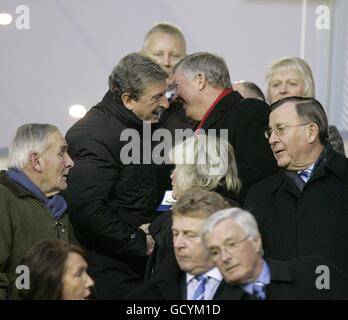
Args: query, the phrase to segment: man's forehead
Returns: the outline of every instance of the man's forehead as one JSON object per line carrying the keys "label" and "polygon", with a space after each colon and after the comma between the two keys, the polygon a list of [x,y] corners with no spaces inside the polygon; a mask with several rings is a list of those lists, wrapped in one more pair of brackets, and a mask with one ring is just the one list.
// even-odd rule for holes
{"label": "man's forehead", "polygon": [[183,216],[177,215],[179,216],[173,216],[173,228],[176,227],[174,228],[180,229],[179,228],[184,231],[193,231],[200,230],[201,226],[202,225],[204,221],[203,219],[190,217]]}
{"label": "man's forehead", "polygon": [[60,148],[61,147],[67,147],[67,143],[64,137],[59,131],[54,131],[56,132],[51,133],[48,137],[47,141],[49,146],[56,146]]}
{"label": "man's forehead", "polygon": [[285,120],[288,120],[293,118],[297,118],[298,116],[296,109],[295,103],[293,102],[285,102],[270,113],[270,120],[272,119],[285,118]]}

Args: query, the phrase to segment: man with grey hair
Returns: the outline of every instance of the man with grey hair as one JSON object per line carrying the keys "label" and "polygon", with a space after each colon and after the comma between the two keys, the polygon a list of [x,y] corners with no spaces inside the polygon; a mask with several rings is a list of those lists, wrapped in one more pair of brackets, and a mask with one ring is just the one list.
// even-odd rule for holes
{"label": "man with grey hair", "polygon": [[247,196],[244,207],[252,212],[258,223],[263,237],[265,253],[269,257],[279,259],[291,259],[299,256],[317,254],[327,257],[340,268],[348,274],[348,257],[347,253],[348,235],[347,231],[348,227],[348,159],[334,151],[327,141],[328,133],[328,123],[324,109],[320,103],[313,98],[301,97],[288,97],[274,103],[270,106],[269,127],[265,134],[280,169],[278,173],[257,184],[252,188]]}
{"label": "man with grey hair", "polygon": [[[109,78],[109,90],[101,102],[90,110],[86,115],[69,129],[66,136],[70,146],[70,153],[76,164],[70,179],[71,185],[66,194],[69,205],[69,213],[78,238],[88,250],[90,273],[95,281],[96,299],[122,299],[132,290],[142,283],[147,254],[151,252],[154,242],[147,229],[150,222],[154,217],[155,211],[163,197],[165,190],[170,188],[169,172],[161,165],[155,165],[152,161],[152,152],[150,148],[155,146],[143,132],[143,125],[150,126],[152,131],[157,128],[161,110],[170,106],[165,95],[167,87],[167,73],[151,59],[140,53],[133,53],[124,57],[113,70]],[[138,142],[131,151],[139,154],[139,159],[130,163],[123,161],[122,152],[129,139],[122,137],[124,132],[132,133],[133,142]],[[150,159],[144,159],[144,152],[150,155]]]}
{"label": "man with grey hair", "polygon": [[200,122],[196,128],[205,130],[216,129],[218,135],[220,129],[228,129],[228,139],[235,151],[239,175],[242,182],[242,189],[238,200],[242,203],[246,193],[250,186],[273,173],[277,170],[270,148],[264,140],[263,133],[267,126],[268,110],[267,106],[264,102],[254,99],[245,99],[237,92],[233,90],[228,69],[224,60],[216,55],[202,52],[189,55],[178,63],[175,67],[174,81],[177,93],[177,99],[183,106],[188,117]]}
{"label": "man with grey hair", "polygon": [[[307,256],[288,261],[282,261],[263,259],[262,241],[256,221],[249,212],[236,208],[230,208],[216,212],[207,219],[203,227],[202,238],[211,260],[218,268],[223,275],[225,281],[233,286],[241,299],[249,295],[258,299],[348,299],[348,278],[325,258],[318,256]],[[318,275],[317,270],[318,266],[329,268],[329,291],[326,284],[326,290],[322,290],[322,283],[318,284]],[[239,288],[243,289],[244,293],[240,293]]]}
{"label": "man with grey hair", "polygon": [[[62,239],[68,241],[73,239],[68,217],[65,213],[67,206],[64,198],[57,194],[67,188],[68,173],[74,164],[67,152],[67,143],[57,127],[49,124],[30,123],[19,127],[9,147],[9,170],[0,172],[0,299],[18,299],[18,293],[16,285],[16,269],[20,264],[29,248],[39,241],[45,239]],[[24,287],[30,284],[21,282]]]}

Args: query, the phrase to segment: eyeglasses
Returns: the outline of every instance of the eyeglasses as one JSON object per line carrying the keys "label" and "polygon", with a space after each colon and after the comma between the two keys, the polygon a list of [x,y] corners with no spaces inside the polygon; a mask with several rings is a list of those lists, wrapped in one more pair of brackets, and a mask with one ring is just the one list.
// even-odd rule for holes
{"label": "eyeglasses", "polygon": [[296,127],[303,126],[310,124],[311,123],[305,123],[303,124],[287,125],[283,124],[277,125],[276,126],[272,128],[268,128],[264,133],[266,139],[270,139],[271,136],[273,132],[274,132],[277,137],[285,135],[286,132],[288,128],[292,127]]}
{"label": "eyeglasses", "polygon": [[234,255],[240,248],[241,243],[250,238],[250,236],[248,235],[246,236],[240,240],[235,242],[228,242],[224,245],[217,248],[215,248],[211,249],[209,254],[212,259],[215,260],[221,258],[222,251],[224,251],[228,253],[230,255]]}

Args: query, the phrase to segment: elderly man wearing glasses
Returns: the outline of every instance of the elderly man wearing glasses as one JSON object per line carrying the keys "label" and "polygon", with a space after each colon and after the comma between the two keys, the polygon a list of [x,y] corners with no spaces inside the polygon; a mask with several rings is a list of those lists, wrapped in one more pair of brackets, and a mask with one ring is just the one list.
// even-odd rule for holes
{"label": "elderly man wearing glasses", "polygon": [[[247,211],[236,208],[228,208],[215,213],[208,218],[203,226],[202,237],[203,243],[211,260],[217,267],[222,274],[225,281],[231,285],[229,294],[236,299],[248,299],[252,297],[263,300],[268,299],[348,299],[348,279],[341,271],[334,267],[328,259],[320,256],[313,256],[301,257],[287,261],[271,260],[263,257],[262,241],[255,218]],[[322,282],[322,275],[317,274],[317,266],[325,267],[330,270],[330,276],[326,284]]]}
{"label": "elderly man wearing glasses", "polygon": [[328,124],[325,112],[320,103],[313,98],[289,97],[270,105],[269,127],[265,134],[271,147],[278,166],[282,169],[276,174],[255,185],[248,193],[244,207],[250,210],[256,218],[263,236],[265,253],[269,257],[283,260],[308,255],[317,254],[325,256],[333,261],[340,268],[348,274],[348,255],[346,254],[348,247],[348,159],[334,151],[327,142],[328,132]]}

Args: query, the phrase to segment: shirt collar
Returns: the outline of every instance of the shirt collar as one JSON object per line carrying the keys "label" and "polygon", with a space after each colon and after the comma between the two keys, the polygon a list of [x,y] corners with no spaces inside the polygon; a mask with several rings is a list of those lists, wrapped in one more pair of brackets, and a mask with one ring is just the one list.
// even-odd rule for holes
{"label": "shirt collar", "polygon": [[[223,277],[221,273],[220,272],[217,267],[214,267],[214,268],[203,274],[201,275],[204,275],[210,278],[212,278],[218,281],[222,281]],[[187,284],[198,275],[193,275],[189,273],[186,273],[186,284]]]}
{"label": "shirt collar", "polygon": [[240,286],[244,289],[243,290],[251,294],[253,293],[253,288],[252,290],[253,284],[255,282],[261,282],[267,285],[270,283],[270,279],[271,279],[269,267],[267,263],[263,259],[263,267],[261,272],[258,278],[256,281],[249,283]]}

